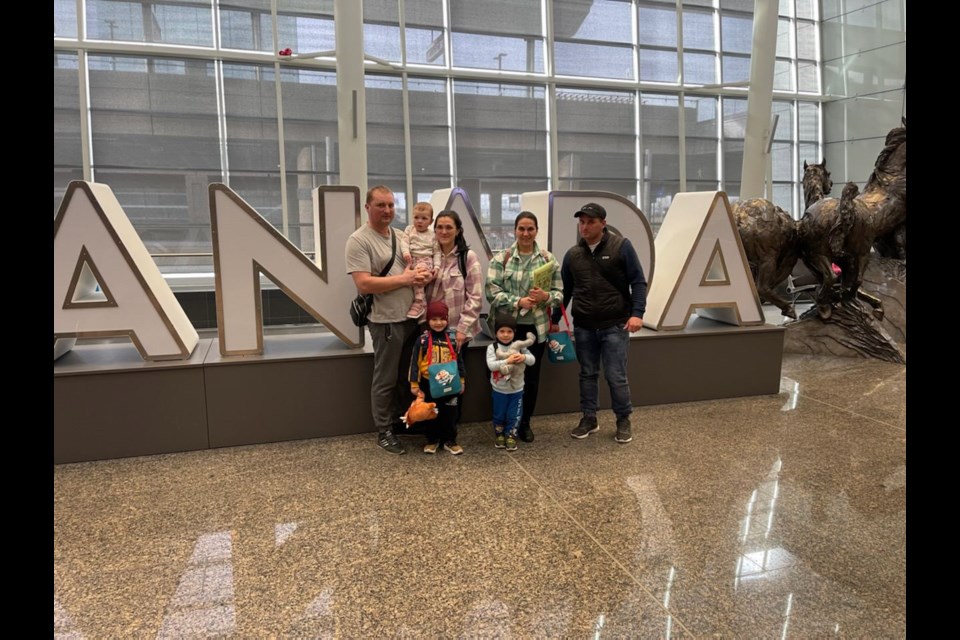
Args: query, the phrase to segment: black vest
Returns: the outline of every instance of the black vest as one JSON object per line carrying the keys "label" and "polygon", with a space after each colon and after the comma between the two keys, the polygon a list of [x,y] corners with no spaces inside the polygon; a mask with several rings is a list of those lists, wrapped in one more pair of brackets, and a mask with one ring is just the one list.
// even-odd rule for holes
{"label": "black vest", "polygon": [[623,237],[605,231],[600,243],[592,254],[583,238],[569,252],[569,266],[574,278],[572,315],[574,322],[579,327],[593,329],[604,329],[619,324],[625,324],[632,312],[632,301],[625,271],[625,265],[621,255]]}

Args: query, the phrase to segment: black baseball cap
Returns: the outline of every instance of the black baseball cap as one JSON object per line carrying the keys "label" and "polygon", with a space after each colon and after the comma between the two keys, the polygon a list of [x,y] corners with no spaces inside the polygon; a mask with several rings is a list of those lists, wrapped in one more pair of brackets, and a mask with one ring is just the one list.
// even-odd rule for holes
{"label": "black baseball cap", "polygon": [[574,217],[577,218],[581,216],[593,217],[604,221],[606,217],[606,211],[602,206],[596,203],[591,202],[582,206],[579,211],[576,212]]}

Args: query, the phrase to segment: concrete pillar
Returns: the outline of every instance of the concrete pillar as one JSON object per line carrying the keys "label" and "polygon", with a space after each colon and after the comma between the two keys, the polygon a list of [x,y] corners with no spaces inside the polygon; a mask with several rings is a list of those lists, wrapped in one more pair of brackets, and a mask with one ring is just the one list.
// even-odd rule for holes
{"label": "concrete pillar", "polygon": [[340,183],[346,185],[358,185],[363,195],[368,188],[367,180],[366,117],[365,109],[363,23],[362,3],[355,0],[334,0],[335,31],[337,50],[337,95]]}
{"label": "concrete pillar", "polygon": [[771,123],[773,81],[775,65],[779,0],[756,0],[755,5],[749,93],[744,145],[740,198],[744,199],[764,196],[764,180],[767,167],[766,149]]}

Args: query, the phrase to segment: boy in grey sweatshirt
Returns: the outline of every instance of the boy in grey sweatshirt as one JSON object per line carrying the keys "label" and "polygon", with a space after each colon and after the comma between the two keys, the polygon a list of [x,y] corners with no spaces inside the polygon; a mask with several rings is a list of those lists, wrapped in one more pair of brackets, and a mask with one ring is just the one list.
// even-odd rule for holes
{"label": "boy in grey sweatshirt", "polygon": [[514,452],[517,448],[517,430],[522,411],[522,404],[524,385],[523,368],[535,364],[535,358],[525,346],[504,358],[497,354],[508,350],[514,340],[517,324],[512,315],[501,314],[496,317],[496,341],[488,346],[486,354],[487,365],[491,372],[492,402],[493,422],[496,436],[495,447]]}

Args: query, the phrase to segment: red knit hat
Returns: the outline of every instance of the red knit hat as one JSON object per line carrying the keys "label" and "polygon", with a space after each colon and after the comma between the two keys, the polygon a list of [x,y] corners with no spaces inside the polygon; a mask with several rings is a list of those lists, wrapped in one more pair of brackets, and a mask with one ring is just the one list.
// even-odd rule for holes
{"label": "red knit hat", "polygon": [[443,319],[448,320],[449,312],[448,306],[443,301],[434,301],[429,303],[427,307],[426,318],[428,320],[438,317],[442,317]]}

